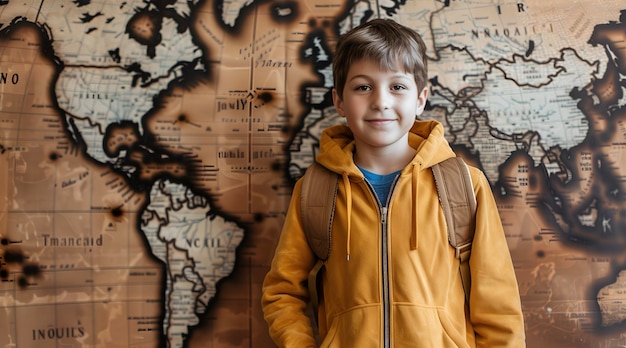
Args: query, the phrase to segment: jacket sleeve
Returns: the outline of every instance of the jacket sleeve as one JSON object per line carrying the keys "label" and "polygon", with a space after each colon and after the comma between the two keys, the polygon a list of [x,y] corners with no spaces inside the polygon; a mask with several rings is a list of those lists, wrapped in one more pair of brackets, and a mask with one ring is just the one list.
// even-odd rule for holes
{"label": "jacket sleeve", "polygon": [[473,167],[472,178],[477,201],[476,230],[470,260],[471,280],[470,303],[470,319],[474,329],[477,347],[525,347],[525,331],[519,291],[511,257],[494,197],[488,182],[483,173]]}
{"label": "jacket sleeve", "polygon": [[268,323],[270,336],[279,347],[317,347],[310,319],[305,313],[309,298],[307,284],[308,274],[317,260],[309,246],[301,226],[299,200],[302,181],[296,183],[279,240],[271,265],[270,269],[266,275],[263,283],[261,303],[265,319]]}

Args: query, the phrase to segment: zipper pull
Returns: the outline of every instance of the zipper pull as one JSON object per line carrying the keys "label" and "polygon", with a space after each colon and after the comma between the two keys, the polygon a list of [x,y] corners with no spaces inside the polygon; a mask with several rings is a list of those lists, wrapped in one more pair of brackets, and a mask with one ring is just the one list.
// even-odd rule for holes
{"label": "zipper pull", "polygon": [[381,222],[384,226],[386,224],[387,218],[387,207],[382,207],[380,212],[381,214]]}

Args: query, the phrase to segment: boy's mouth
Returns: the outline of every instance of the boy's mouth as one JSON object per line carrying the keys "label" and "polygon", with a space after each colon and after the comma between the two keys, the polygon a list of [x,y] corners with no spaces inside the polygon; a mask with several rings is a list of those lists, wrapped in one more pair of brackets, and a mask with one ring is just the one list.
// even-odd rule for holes
{"label": "boy's mouth", "polygon": [[381,125],[393,122],[395,120],[393,119],[370,119],[372,120],[367,120],[368,123],[377,125]]}

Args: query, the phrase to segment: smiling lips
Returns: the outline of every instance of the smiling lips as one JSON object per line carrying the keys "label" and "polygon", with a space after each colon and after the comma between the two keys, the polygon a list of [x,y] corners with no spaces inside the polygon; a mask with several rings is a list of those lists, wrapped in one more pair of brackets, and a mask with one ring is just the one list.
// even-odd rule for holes
{"label": "smiling lips", "polygon": [[371,120],[367,120],[365,121],[369,124],[376,125],[384,125],[392,122],[396,120],[392,119],[373,119]]}

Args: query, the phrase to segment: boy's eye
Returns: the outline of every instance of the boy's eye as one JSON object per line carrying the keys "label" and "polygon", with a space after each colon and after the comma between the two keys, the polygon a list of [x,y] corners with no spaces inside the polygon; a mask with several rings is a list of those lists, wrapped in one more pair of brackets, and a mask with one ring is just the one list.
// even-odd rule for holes
{"label": "boy's eye", "polygon": [[393,89],[391,90],[398,91],[406,89],[403,85],[394,85],[390,88]]}
{"label": "boy's eye", "polygon": [[367,85],[358,85],[360,86],[356,86],[355,90],[358,91],[367,91],[371,90],[371,87]]}

